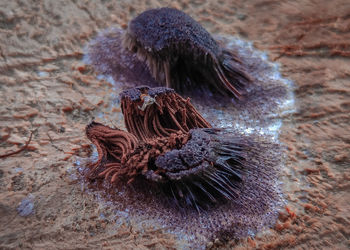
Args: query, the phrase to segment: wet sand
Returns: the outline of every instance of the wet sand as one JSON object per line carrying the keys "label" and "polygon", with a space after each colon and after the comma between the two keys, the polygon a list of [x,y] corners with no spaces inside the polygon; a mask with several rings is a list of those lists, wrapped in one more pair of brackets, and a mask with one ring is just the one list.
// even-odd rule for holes
{"label": "wet sand", "polygon": [[255,47],[268,53],[270,59],[280,63],[283,76],[294,81],[297,110],[293,115],[284,117],[280,139],[287,147],[285,169],[283,175],[283,188],[288,202],[275,227],[259,234],[253,239],[208,243],[214,247],[227,247],[269,249],[288,248],[311,249],[346,249],[350,247],[350,169],[350,71],[349,67],[350,5],[346,0],[331,1],[293,1],[289,2],[273,1],[219,1],[210,1],[204,4],[200,1],[183,1],[171,4],[166,1],[150,1],[146,4],[135,1],[102,2],[96,1],[87,3],[83,1],[71,2],[47,1],[39,3],[29,1],[0,3],[0,132],[1,138],[0,155],[19,149],[33,132],[33,139],[26,151],[0,160],[0,248],[70,249],[75,248],[157,248],[182,246],[172,235],[150,227],[140,232],[133,224],[118,226],[118,217],[110,205],[96,202],[94,195],[83,190],[80,183],[72,179],[76,160],[90,155],[90,144],[84,133],[84,127],[94,116],[98,121],[101,111],[111,118],[110,124],[123,125],[117,102],[113,103],[113,86],[107,81],[98,79],[94,70],[82,62],[84,45],[101,30],[114,25],[125,27],[130,19],[148,8],[169,6],[181,9],[201,23],[211,33],[238,36],[254,43]]}

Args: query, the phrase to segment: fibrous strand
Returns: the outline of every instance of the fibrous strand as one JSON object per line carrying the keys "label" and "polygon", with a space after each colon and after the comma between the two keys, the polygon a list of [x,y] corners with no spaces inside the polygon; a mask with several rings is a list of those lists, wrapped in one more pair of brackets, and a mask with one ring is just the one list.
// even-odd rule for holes
{"label": "fibrous strand", "polygon": [[211,126],[199,113],[190,102],[190,98],[186,99],[183,98],[171,89],[161,87],[151,89],[147,87],[140,87],[124,91],[121,95],[121,106],[127,130],[141,140],[145,140],[149,138],[160,137],[168,137],[172,133],[179,131],[184,133],[194,128],[210,128]]}

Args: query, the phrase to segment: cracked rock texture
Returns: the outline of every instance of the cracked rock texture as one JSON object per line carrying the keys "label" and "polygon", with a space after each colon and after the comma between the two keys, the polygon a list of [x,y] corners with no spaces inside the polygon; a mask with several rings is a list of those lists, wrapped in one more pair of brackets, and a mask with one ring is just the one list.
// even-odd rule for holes
{"label": "cracked rock texture", "polygon": [[84,134],[84,126],[95,117],[97,121],[101,112],[110,117],[110,124],[123,126],[118,105],[111,107],[113,89],[110,83],[99,79],[90,67],[82,63],[83,46],[101,30],[114,25],[126,27],[128,21],[146,9],[167,6],[181,9],[198,21],[211,33],[233,35],[252,41],[258,49],[267,51],[271,59],[280,62],[283,76],[295,82],[296,113],[284,119],[280,139],[287,147],[286,169],[283,180],[288,202],[275,227],[252,238],[208,244],[213,247],[226,247],[268,249],[348,249],[350,245],[350,56],[350,4],[349,0],[321,1],[298,0],[294,1],[264,0],[238,1],[220,0],[199,1],[195,0],[167,1],[156,0],[144,1],[125,0],[121,1],[45,1],[16,0],[0,2],[0,155],[19,149],[23,146],[33,130],[33,139],[26,150],[14,156],[0,159],[0,248],[5,249],[33,248],[38,249],[107,248],[175,248],[179,245],[171,234],[149,227],[141,232],[130,225],[116,226],[117,217],[110,206],[97,203],[94,196],[81,190],[81,186],[72,176],[75,160],[89,154],[89,143]]}

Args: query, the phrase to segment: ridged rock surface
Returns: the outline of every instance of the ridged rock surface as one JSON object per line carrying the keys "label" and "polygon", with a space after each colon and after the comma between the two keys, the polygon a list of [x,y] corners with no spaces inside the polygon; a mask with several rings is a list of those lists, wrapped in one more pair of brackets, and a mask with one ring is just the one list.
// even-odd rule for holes
{"label": "ridged rock surface", "polygon": [[309,248],[314,249],[348,249],[350,232],[350,171],[349,167],[350,157],[350,70],[349,65],[350,49],[350,4],[348,0],[314,1],[299,0],[290,2],[265,0],[240,1],[205,1],[185,0],[174,3],[170,1],[77,1],[25,1],[0,2],[0,155],[19,149],[33,132],[33,139],[26,151],[11,157],[0,159],[0,248],[34,248],[38,249],[67,248],[107,248],[178,247],[182,245],[165,230],[155,229],[147,225],[141,230],[131,223],[119,225],[119,219],[126,215],[120,212],[116,214],[108,203],[99,203],[94,195],[86,192],[73,175],[80,161],[89,155],[89,143],[84,134],[84,129],[92,117],[110,121],[110,125],[123,126],[119,106],[113,93],[114,87],[104,79],[98,80],[92,68],[82,63],[83,47],[100,31],[114,25],[126,27],[128,21],[146,9],[165,6],[181,9],[198,21],[211,33],[237,36],[253,42],[258,49],[267,51],[270,59],[280,63],[283,76],[294,81],[296,113],[284,117],[279,139],[287,146],[285,167],[283,171],[283,190],[288,204],[280,214],[276,226],[259,234],[254,238],[210,243],[208,246],[269,249]]}

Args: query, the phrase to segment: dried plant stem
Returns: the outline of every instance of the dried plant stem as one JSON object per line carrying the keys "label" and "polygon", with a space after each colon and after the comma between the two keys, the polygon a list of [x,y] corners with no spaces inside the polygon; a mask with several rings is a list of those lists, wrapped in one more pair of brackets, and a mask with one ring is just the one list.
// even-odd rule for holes
{"label": "dried plant stem", "polygon": [[[138,101],[134,101],[127,96],[123,96],[121,105],[125,120],[125,124],[128,131],[136,136],[140,140],[147,140],[148,138],[161,137],[167,137],[172,133],[179,131],[184,133],[194,128],[210,128],[211,126],[199,113],[190,102],[189,98],[185,99],[176,93],[175,92],[171,92],[158,95],[154,97],[154,101],[146,106],[144,106],[145,100],[147,98],[152,98],[145,93]],[[145,107],[144,110],[140,109],[141,106]]]}
{"label": "dried plant stem", "polygon": [[17,150],[12,152],[1,155],[0,154],[0,158],[5,158],[19,153],[23,151],[27,148],[30,143],[32,139],[33,131],[32,131],[29,138],[25,144],[24,146]]}

